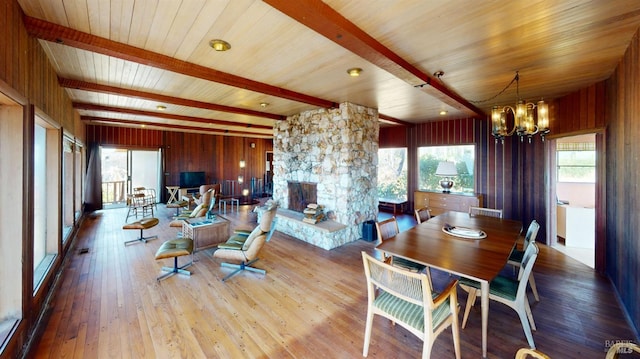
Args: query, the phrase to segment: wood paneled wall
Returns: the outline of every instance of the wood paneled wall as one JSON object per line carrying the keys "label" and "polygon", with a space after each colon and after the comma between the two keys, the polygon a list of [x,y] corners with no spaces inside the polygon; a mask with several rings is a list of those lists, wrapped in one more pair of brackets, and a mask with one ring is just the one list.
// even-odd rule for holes
{"label": "wood paneled wall", "polygon": [[[240,174],[244,177],[244,184],[242,188],[250,188],[250,182],[251,178],[263,179],[266,172],[266,151],[273,151],[273,141],[269,139],[252,138],[173,132],[164,132],[165,156],[165,180],[167,185],[179,185],[179,173],[183,171],[205,171],[208,182],[212,183],[227,180],[236,180]],[[239,168],[239,164],[242,159],[246,164],[244,169]],[[240,192],[240,188],[236,187],[236,192]],[[251,147],[252,142],[255,146]]]}
{"label": "wood paneled wall", "polygon": [[139,128],[130,128],[109,126],[91,125],[86,126],[87,136],[88,143],[95,143],[104,146],[110,146],[128,148],[161,148],[163,145],[163,131]]}
{"label": "wood paneled wall", "polygon": [[[24,107],[25,150],[14,155],[21,156],[27,166],[22,174],[14,174],[24,179],[23,203],[32,203],[33,181],[29,179],[33,171],[32,150],[32,124],[36,113],[41,114],[54,124],[59,125],[66,134],[74,137],[81,143],[85,142],[85,127],[80,120],[79,114],[72,108],[70,99],[65,90],[58,85],[56,73],[38,40],[28,36],[22,21],[23,13],[16,0],[5,0],[0,3],[1,16],[0,31],[3,36],[0,46],[0,91]],[[61,242],[58,248],[59,255],[52,265],[52,269],[41,285],[37,295],[33,295],[33,243],[32,208],[15,221],[22,221],[23,235],[22,267],[15,267],[15,278],[22,278],[22,318],[14,334],[6,344],[1,356],[9,358],[19,357],[30,336],[36,328],[38,319],[45,308],[46,297],[54,282],[54,273],[58,271],[66,253]]]}
{"label": "wood paneled wall", "polygon": [[551,113],[555,113],[554,117],[550,119],[550,128],[553,136],[570,134],[578,132],[591,131],[604,128],[606,124],[606,109],[605,100],[606,86],[604,82],[600,82],[558,99],[552,103],[550,109]]}
{"label": "wood paneled wall", "polygon": [[[191,133],[105,126],[91,125],[87,127],[87,141],[101,145],[128,148],[162,148],[164,156],[163,161],[164,185],[179,185],[179,172],[190,171],[205,171],[207,182],[212,183],[227,180],[237,180],[238,176],[243,175],[245,183],[242,188],[250,188],[250,181],[253,177],[263,179],[266,172],[266,151],[273,151],[273,143],[271,139],[249,138]],[[164,203],[168,197],[166,191],[162,191],[160,198]],[[243,158],[246,164],[244,169],[239,168],[239,163]],[[235,188],[238,193],[241,188]]]}
{"label": "wood paneled wall", "polygon": [[606,115],[608,127],[606,133],[606,153],[608,160],[606,164],[606,272],[612,280],[636,330],[640,333],[640,275],[640,214],[640,189],[638,185],[640,178],[640,163],[637,159],[640,155],[640,86],[640,44],[639,33],[635,34],[622,60],[611,77],[606,82]]}

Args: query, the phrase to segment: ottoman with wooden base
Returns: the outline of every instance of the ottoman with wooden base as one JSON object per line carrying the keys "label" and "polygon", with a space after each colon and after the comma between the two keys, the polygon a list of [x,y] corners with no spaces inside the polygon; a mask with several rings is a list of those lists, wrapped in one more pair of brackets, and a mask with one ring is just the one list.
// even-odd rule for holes
{"label": "ottoman with wooden base", "polygon": [[163,267],[162,270],[168,272],[158,277],[157,281],[164,279],[177,273],[190,276],[190,272],[184,269],[192,264],[194,258],[186,264],[178,268],[178,257],[189,255],[193,255],[193,241],[189,238],[178,238],[164,242],[157,251],[155,257],[156,260],[168,258],[174,258],[174,267]]}
{"label": "ottoman with wooden base", "polygon": [[159,223],[159,218],[145,218],[131,223],[126,223],[122,228],[126,230],[133,229],[140,230],[140,237],[136,239],[127,241],[123,244],[127,245],[127,244],[140,241],[145,243],[149,240],[158,238],[157,235],[146,237],[143,236],[143,230],[151,228],[155,226]]}

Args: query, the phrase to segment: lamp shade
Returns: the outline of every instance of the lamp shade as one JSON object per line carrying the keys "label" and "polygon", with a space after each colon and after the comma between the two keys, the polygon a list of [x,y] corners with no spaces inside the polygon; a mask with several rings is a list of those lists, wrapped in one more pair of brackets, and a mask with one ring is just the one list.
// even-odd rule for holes
{"label": "lamp shade", "polygon": [[438,176],[449,177],[453,176],[457,176],[458,174],[455,164],[455,163],[448,161],[443,161],[439,163],[435,174]]}

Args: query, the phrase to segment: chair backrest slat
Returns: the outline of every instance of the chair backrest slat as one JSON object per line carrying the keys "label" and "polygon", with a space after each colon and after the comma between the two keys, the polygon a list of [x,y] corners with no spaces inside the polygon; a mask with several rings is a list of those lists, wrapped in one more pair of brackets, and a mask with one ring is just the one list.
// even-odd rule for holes
{"label": "chair backrest slat", "polygon": [[524,247],[525,251],[531,241],[535,241],[535,239],[539,230],[540,226],[536,220],[532,220],[531,224],[529,226],[526,234],[524,240]]}
{"label": "chair backrest slat", "polygon": [[503,218],[503,210],[501,209],[486,208],[473,206],[469,206],[469,215],[471,216],[475,216],[477,215],[493,217],[498,218]]}
{"label": "chair backrest slat", "polygon": [[421,208],[415,209],[415,215],[417,223],[419,224],[431,218],[431,214],[429,208],[427,207],[423,207]]}
{"label": "chair backrest slat", "polygon": [[[431,293],[427,275],[423,273],[415,273],[404,270],[385,263],[374,258],[362,251],[365,268],[365,272],[368,282],[378,288],[390,294],[417,305],[424,306],[426,298],[429,304],[433,305],[430,293]],[[425,293],[429,294],[425,297]]]}

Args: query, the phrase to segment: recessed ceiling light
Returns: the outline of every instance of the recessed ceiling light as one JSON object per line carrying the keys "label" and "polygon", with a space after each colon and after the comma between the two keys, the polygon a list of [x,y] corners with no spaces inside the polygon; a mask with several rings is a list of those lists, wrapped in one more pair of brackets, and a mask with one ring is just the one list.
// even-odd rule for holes
{"label": "recessed ceiling light", "polygon": [[261,105],[260,106],[263,108],[267,108],[265,107],[269,106],[269,103],[263,102],[259,104]]}
{"label": "recessed ceiling light", "polygon": [[226,51],[230,49],[231,45],[227,42],[223,40],[218,39],[214,39],[209,42],[209,45],[216,51]]}
{"label": "recessed ceiling light", "polygon": [[159,105],[155,108],[158,108],[156,109],[162,111],[166,110],[166,106],[162,105]]}
{"label": "recessed ceiling light", "polygon": [[448,112],[446,110],[442,110],[438,113],[443,116],[447,114]]}
{"label": "recessed ceiling light", "polygon": [[356,77],[360,76],[360,74],[363,70],[360,68],[351,68],[347,70],[347,73],[352,77]]}

